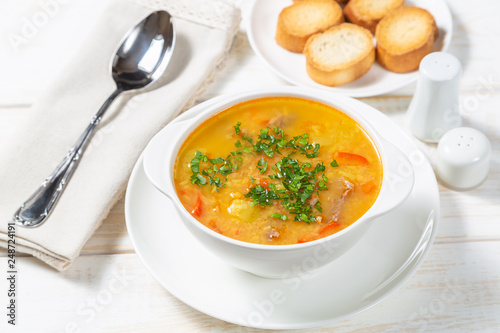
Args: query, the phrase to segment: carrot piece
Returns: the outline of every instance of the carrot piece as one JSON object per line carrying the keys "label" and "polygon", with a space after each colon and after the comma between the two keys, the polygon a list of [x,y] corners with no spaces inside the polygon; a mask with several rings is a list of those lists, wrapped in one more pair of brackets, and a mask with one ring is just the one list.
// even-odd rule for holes
{"label": "carrot piece", "polygon": [[259,183],[262,184],[260,185],[264,187],[266,191],[269,191],[269,183],[267,181],[263,181]]}
{"label": "carrot piece", "polygon": [[346,152],[335,152],[333,156],[334,160],[340,165],[354,166],[361,165],[368,165],[369,161],[364,157],[360,155],[355,154]]}
{"label": "carrot piece", "polygon": [[265,127],[266,125],[267,127],[270,121],[270,119],[262,119],[257,121],[259,125]]}
{"label": "carrot piece", "polygon": [[251,180],[250,179],[249,184],[247,188],[247,192],[250,190],[248,189],[254,188],[259,185],[263,187],[264,187],[264,189],[268,191],[269,189],[269,182],[265,181],[260,181],[260,179],[256,179],[253,184]]}
{"label": "carrot piece", "polygon": [[297,243],[304,243],[316,240],[319,237],[315,234],[309,234],[304,236],[297,241]]}
{"label": "carrot piece", "polygon": [[376,185],[374,181],[371,180],[361,185],[361,187],[362,191],[366,194],[368,194],[373,191],[376,187]]}
{"label": "carrot piece", "polygon": [[179,193],[182,195],[189,194],[193,192],[192,190],[182,189],[183,190],[179,190]]}
{"label": "carrot piece", "polygon": [[221,230],[219,229],[214,220],[210,220],[208,224],[208,227],[214,231],[218,233],[222,234]]}
{"label": "carrot piece", "polygon": [[202,206],[203,202],[202,201],[201,194],[199,193],[197,193],[197,197],[196,197],[194,205],[192,210],[191,213],[193,216],[200,217],[200,216],[202,212]]}
{"label": "carrot piece", "polygon": [[336,222],[331,222],[328,224],[320,230],[319,235],[322,236],[326,235],[327,234],[332,234],[338,231],[339,227],[340,227],[340,223]]}

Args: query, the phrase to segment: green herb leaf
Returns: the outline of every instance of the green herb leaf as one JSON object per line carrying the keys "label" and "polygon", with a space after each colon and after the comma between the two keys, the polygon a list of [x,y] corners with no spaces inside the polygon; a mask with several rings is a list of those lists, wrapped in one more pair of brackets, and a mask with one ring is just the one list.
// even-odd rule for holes
{"label": "green herb leaf", "polygon": [[244,135],[242,137],[243,141],[244,140],[251,144],[253,144],[253,139],[250,138]]}
{"label": "green herb leaf", "polygon": [[258,172],[262,173],[265,173],[268,167],[268,163],[265,161],[263,157],[257,162],[258,167],[257,167],[260,171]]}
{"label": "green herb leaf", "polygon": [[236,135],[239,135],[241,131],[240,128],[241,124],[242,123],[238,121],[236,125],[234,127]]}
{"label": "green herb leaf", "polygon": [[319,201],[317,201],[315,205],[315,207],[321,214],[322,212],[321,202]]}
{"label": "green herb leaf", "polygon": [[222,163],[226,161],[223,158],[219,157],[218,158],[210,159],[208,160],[213,164]]}
{"label": "green herb leaf", "polygon": [[204,155],[202,152],[198,151],[196,151],[195,156],[190,162],[190,166],[193,173],[199,173],[199,165]]}
{"label": "green herb leaf", "polygon": [[219,173],[222,175],[226,175],[230,174],[235,171],[233,170],[226,165],[222,165],[219,169]]}
{"label": "green herb leaf", "polygon": [[288,220],[288,216],[283,214],[278,213],[274,213],[270,215],[270,217],[282,219],[284,221]]}
{"label": "green herb leaf", "polygon": [[196,176],[196,177],[198,181],[199,184],[204,185],[205,185],[207,181],[205,177],[199,174],[197,175]]}

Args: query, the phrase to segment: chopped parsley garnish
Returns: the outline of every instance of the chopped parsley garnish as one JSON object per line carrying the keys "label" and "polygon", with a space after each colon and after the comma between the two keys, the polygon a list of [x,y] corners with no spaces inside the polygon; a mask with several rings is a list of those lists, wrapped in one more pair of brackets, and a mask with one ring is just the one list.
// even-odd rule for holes
{"label": "chopped parsley garnish", "polygon": [[258,185],[249,189],[248,193],[245,196],[253,199],[252,205],[254,206],[256,205],[265,206],[274,204],[273,200],[278,200],[282,197],[274,190],[270,189],[266,189],[263,185]]}
{"label": "chopped parsley garnish", "polygon": [[[221,175],[226,176],[232,173],[239,168],[238,165],[230,163],[230,159],[231,155],[226,159],[219,157],[212,159],[208,158],[206,155],[199,151],[196,151],[195,156],[190,163],[190,167],[193,174],[190,179],[192,184],[196,184],[200,186],[207,184],[207,178],[209,185],[215,185],[219,191],[219,187],[227,187],[222,182],[220,178],[215,176],[216,172]],[[207,167],[202,169],[200,166],[202,163],[206,164],[211,163]]]}
{"label": "chopped parsley garnish", "polygon": [[[319,156],[320,150],[320,144],[311,142],[308,134],[304,133],[287,140],[284,130],[274,125],[272,129],[268,127],[261,129],[256,141],[250,137],[244,134],[233,144],[237,149],[229,154],[226,159],[219,157],[211,159],[198,150],[190,164],[192,172],[191,183],[201,186],[206,185],[215,185],[217,189],[227,187],[217,175],[225,176],[223,181],[227,181],[229,175],[239,169],[243,160],[243,154],[261,155],[256,166],[260,174],[265,174],[270,169],[274,170],[266,176],[275,183],[264,182],[254,185],[256,179],[250,175],[250,187],[245,197],[252,199],[252,205],[264,207],[273,205],[277,202],[291,214],[295,215],[294,220],[310,223],[316,221],[316,212],[322,213],[321,203],[318,199],[320,191],[327,190],[328,179],[324,173],[325,167],[322,161],[313,166],[311,163],[299,161],[292,156],[298,152],[310,159]],[[273,158],[275,154],[284,155],[281,159],[270,166],[268,158]],[[269,216],[286,221],[290,217],[280,213],[274,213]],[[235,134],[239,136],[241,132],[241,122],[237,122],[234,128]],[[339,167],[334,159],[329,165],[333,167]]]}
{"label": "chopped parsley garnish", "polygon": [[[327,177],[322,173],[325,169],[323,163],[317,163],[313,169],[311,163],[301,163],[297,160],[288,157],[284,157],[273,166],[276,173],[268,177],[280,180],[283,187],[283,190],[276,190],[276,184],[269,184],[269,190],[260,185],[250,189],[246,196],[253,199],[252,205],[258,205],[263,206],[272,205],[272,200],[279,200],[282,206],[291,213],[295,215],[294,221],[301,220],[310,223],[316,220],[313,209],[309,203],[313,193],[318,193],[327,189]],[[321,204],[316,203],[314,207],[318,212],[322,213]],[[261,157],[258,164],[264,159]],[[317,179],[319,174],[321,174],[321,178]]]}

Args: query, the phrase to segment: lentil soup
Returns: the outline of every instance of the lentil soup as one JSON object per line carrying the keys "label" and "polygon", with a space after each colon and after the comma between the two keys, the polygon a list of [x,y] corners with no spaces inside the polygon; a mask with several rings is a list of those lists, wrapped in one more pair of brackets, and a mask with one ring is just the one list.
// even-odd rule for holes
{"label": "lentil soup", "polygon": [[183,205],[198,221],[214,231],[231,238],[251,243],[277,245],[303,243],[328,236],[349,226],[362,216],[374,203],[379,193],[382,181],[382,165],[378,151],[368,135],[355,120],[334,108],[315,101],[291,97],[268,97],[240,103],[214,115],[196,128],[184,142],[177,156],[174,174],[176,191]]}

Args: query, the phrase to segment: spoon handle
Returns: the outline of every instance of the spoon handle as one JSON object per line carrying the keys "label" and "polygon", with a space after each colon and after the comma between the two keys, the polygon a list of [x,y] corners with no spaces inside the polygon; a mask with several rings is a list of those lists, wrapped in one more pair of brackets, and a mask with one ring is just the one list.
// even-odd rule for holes
{"label": "spoon handle", "polygon": [[22,205],[14,214],[13,219],[17,225],[28,227],[36,227],[43,223],[49,215],[55,206],[69,179],[73,173],[95,129],[101,121],[102,117],[115,98],[124,90],[117,88],[108,98],[94,116],[86,129],[56,168],[34,193]]}

